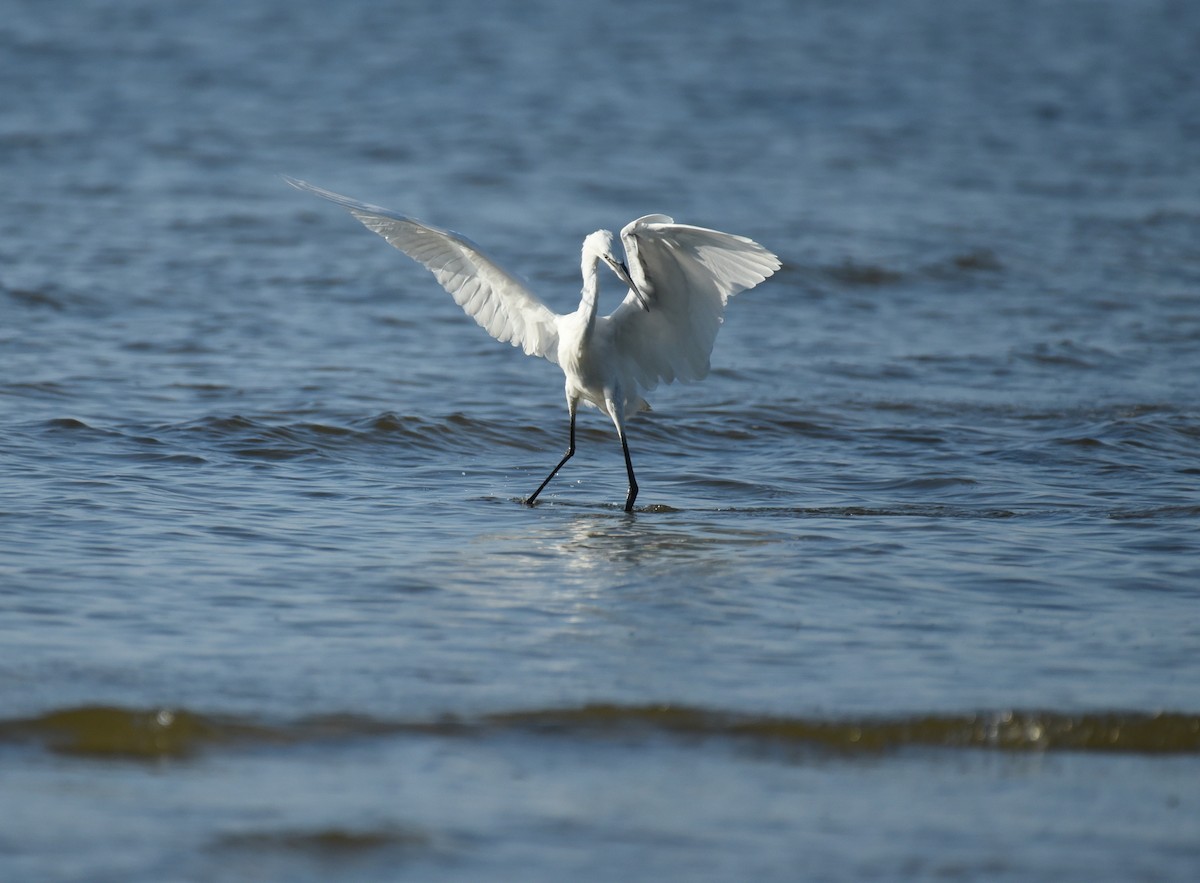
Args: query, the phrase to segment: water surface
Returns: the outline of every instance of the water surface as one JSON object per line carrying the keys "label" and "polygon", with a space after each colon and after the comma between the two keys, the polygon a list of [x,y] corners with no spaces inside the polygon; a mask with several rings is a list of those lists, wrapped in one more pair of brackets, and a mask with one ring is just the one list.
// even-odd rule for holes
{"label": "water surface", "polygon": [[[426,10],[256,0],[228,10],[134,2],[78,8],[19,1],[0,24],[0,154],[6,174],[0,225],[0,673],[0,877],[31,880],[740,879],[1193,880],[1200,863],[1200,743],[1200,462],[1200,132],[1199,17],[1187,3],[936,4],[470,4]],[[581,413],[579,451],[533,510],[520,504],[563,452],[567,423],[558,369],[489,340],[423,272],[339,210],[286,187],[286,173],[465,232],[531,283],[557,311],[575,307],[582,236],[652,211],[754,237],[784,258],[782,272],[732,303],[704,384],[657,389],[629,434],[642,493],[627,516],[621,448],[601,415]]]}

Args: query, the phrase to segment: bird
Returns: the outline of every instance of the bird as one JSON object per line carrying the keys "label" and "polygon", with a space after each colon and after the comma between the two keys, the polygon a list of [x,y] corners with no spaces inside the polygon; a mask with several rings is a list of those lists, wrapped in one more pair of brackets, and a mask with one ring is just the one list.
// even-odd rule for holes
{"label": "bird", "polygon": [[[639,490],[628,446],[626,420],[649,407],[643,395],[662,383],[699,381],[708,375],[712,348],[729,298],[766,280],[782,266],[778,257],[750,238],[677,222],[665,214],[647,214],[627,224],[620,231],[625,261],[613,255],[613,233],[601,229],[584,237],[581,256],[582,292],[577,310],[561,315],[548,308],[519,277],[507,271],[465,236],[374,205],[364,203],[286,175],[286,183],[344,207],[367,228],[429,270],[466,313],[496,339],[557,364],[563,370],[569,423],[568,449],[540,485],[523,502],[531,507],[576,451],[576,413],[581,402],[598,409],[614,423],[622,448],[629,483],[623,511],[632,512]],[[620,304],[607,316],[597,315],[601,262],[611,270],[628,290]]]}

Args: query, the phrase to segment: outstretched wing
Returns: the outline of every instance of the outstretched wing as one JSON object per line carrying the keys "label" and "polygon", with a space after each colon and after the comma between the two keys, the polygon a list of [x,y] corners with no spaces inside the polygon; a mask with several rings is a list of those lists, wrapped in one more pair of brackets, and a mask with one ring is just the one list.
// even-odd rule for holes
{"label": "outstretched wing", "polygon": [[710,355],[729,297],[758,285],[782,266],[777,256],[748,238],[699,227],[677,224],[666,215],[647,215],[628,224],[621,232],[629,272],[646,305],[631,291],[610,318],[615,344],[639,386],[646,391],[661,382],[700,380],[708,374]]}
{"label": "outstretched wing", "polygon": [[284,177],[289,184],[343,206],[368,228],[429,270],[467,314],[497,340],[521,347],[527,354],[540,356],[556,363],[558,342],[557,316],[530,292],[524,283],[491,260],[477,245],[459,234],[430,226],[380,207],[363,203],[296,179]]}

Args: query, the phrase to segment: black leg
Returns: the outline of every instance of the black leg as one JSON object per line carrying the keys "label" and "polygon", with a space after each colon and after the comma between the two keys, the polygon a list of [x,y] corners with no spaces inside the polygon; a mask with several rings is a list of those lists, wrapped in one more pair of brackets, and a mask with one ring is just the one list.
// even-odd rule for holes
{"label": "black leg", "polygon": [[620,435],[627,470],[629,486],[624,511],[631,512],[638,493],[638,486],[635,477],[625,433],[621,430]]}
{"label": "black leg", "polygon": [[575,407],[570,407],[570,416],[569,446],[565,454],[546,478],[533,493],[525,501],[526,505],[532,506],[540,494],[561,468],[575,453],[575,426],[576,412]]}

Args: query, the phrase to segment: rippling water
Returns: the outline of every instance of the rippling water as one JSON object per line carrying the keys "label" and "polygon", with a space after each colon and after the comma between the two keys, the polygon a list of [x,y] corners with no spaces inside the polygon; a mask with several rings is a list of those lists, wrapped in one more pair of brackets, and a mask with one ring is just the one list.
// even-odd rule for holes
{"label": "rippling water", "polygon": [[[0,153],[5,171],[0,247],[0,877],[7,880],[650,879],[1194,879],[1200,864],[1200,500],[1200,153],[1200,13],[1180,2],[634,4],[471,3],[433,8],[256,0],[226,10],[132,1],[85,6],[14,2],[0,25]],[[337,210],[287,188],[287,173],[466,232],[564,311],[576,304],[581,237],[651,211],[752,236],[785,259],[779,275],[733,301],[704,384],[657,389],[629,433],[642,493],[626,516],[621,449],[603,417],[581,414],[579,451],[534,510],[520,504],[563,452],[567,429],[559,370],[490,341],[420,269]]]}

